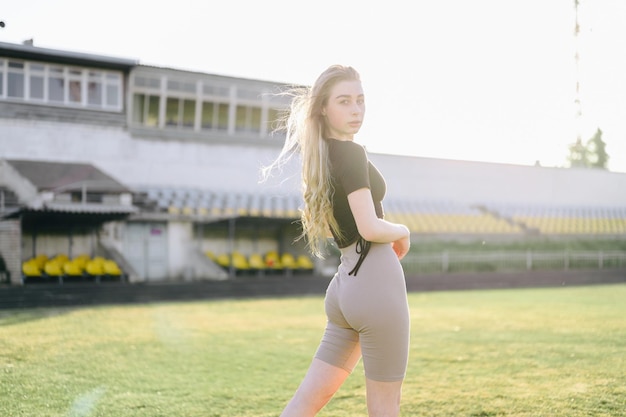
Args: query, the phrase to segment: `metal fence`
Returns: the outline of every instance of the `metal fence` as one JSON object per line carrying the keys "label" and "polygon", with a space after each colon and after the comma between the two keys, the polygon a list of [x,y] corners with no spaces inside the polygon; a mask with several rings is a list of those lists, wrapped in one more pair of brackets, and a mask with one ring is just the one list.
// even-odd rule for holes
{"label": "metal fence", "polygon": [[437,253],[410,253],[401,261],[406,273],[442,273],[465,272],[492,272],[548,270],[599,269],[619,269],[626,268],[626,251],[568,251],[543,251],[539,252],[527,251],[499,251],[486,253],[445,251]]}

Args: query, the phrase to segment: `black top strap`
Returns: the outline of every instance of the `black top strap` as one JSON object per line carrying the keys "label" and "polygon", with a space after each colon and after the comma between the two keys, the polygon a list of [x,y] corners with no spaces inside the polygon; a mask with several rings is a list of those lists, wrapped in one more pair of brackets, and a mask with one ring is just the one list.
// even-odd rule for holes
{"label": "black top strap", "polygon": [[358,260],[354,268],[350,271],[348,275],[352,275],[356,276],[357,273],[360,267],[363,262],[369,251],[372,243],[368,241],[359,236],[359,237],[356,243],[356,253],[360,255]]}

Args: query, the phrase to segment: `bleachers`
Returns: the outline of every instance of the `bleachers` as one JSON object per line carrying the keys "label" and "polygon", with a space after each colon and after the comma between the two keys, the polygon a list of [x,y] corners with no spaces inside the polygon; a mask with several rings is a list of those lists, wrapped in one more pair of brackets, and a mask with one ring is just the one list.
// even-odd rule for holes
{"label": "bleachers", "polygon": [[[406,224],[413,234],[521,235],[530,232],[544,234],[617,234],[625,232],[626,222],[625,208],[608,208],[569,206],[532,206],[483,203],[469,204],[455,201],[407,200],[385,200],[385,218],[390,221]],[[298,196],[274,196],[198,190],[190,189],[149,188],[141,191],[143,205],[153,210],[175,215],[194,216],[244,216],[262,218],[298,218],[301,202]]]}
{"label": "bleachers", "polygon": [[487,210],[472,206],[450,202],[412,201],[391,201],[385,205],[386,213],[385,218],[392,222],[397,222],[407,225],[411,232],[417,234],[518,234],[522,231],[519,226],[495,215]]}
{"label": "bleachers", "polygon": [[61,283],[69,281],[91,281],[100,282],[103,280],[120,281],[124,280],[124,272],[115,261],[98,256],[91,258],[89,255],[83,254],[70,259],[67,255],[61,253],[49,258],[46,254],[40,254],[27,260],[22,263],[22,278],[24,283],[35,283],[56,282]]}
{"label": "bleachers", "polygon": [[260,194],[238,193],[226,191],[214,191],[194,189],[153,188],[138,189],[135,193],[134,200],[144,211],[166,213],[172,215],[205,217],[214,216],[224,216],[228,217],[237,216],[287,218],[299,218],[298,208],[300,204],[300,199],[297,195],[271,196]]}
{"label": "bleachers", "polygon": [[583,206],[544,206],[508,205],[488,203],[473,205],[454,203],[419,201],[414,202],[396,201],[386,204],[386,219],[405,224],[414,234],[475,234],[479,235],[498,234],[522,234],[526,233],[552,235],[614,235],[626,233],[626,208]]}
{"label": "bleachers", "polygon": [[620,207],[569,206],[541,206],[505,205],[496,208],[502,216],[510,217],[515,222],[539,233],[549,235],[617,235],[626,233],[626,208]]}
{"label": "bleachers", "polygon": [[313,262],[309,256],[303,254],[295,255],[287,252],[280,254],[276,251],[270,251],[264,254],[254,253],[247,255],[235,250],[231,253],[221,253],[217,255],[210,251],[206,251],[204,255],[228,272],[232,266],[237,275],[254,275],[277,274],[299,274],[312,273],[314,268]]}

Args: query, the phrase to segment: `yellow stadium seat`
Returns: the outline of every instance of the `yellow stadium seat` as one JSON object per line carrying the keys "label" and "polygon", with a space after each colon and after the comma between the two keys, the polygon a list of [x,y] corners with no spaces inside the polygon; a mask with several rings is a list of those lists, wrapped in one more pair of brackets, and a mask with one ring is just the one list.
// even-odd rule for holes
{"label": "yellow stadium seat", "polygon": [[239,252],[233,252],[231,256],[233,266],[238,270],[245,270],[249,269],[249,265],[248,261],[244,255]]}
{"label": "yellow stadium seat", "polygon": [[249,258],[249,264],[251,269],[262,270],[266,268],[266,266],[262,256],[260,254],[256,253],[255,254],[251,254]]}
{"label": "yellow stadium seat", "polygon": [[32,262],[33,260],[40,270],[44,268],[45,264],[49,259],[47,255],[43,254],[40,254],[35,257],[36,258],[31,259]]}
{"label": "yellow stadium seat", "polygon": [[122,275],[122,271],[121,269],[115,261],[111,260],[105,260],[103,263],[103,270],[104,274],[111,276],[120,276]]}
{"label": "yellow stadium seat", "polygon": [[283,268],[292,269],[296,269],[297,267],[297,263],[295,258],[292,254],[288,253],[284,253],[280,258],[280,262]]}
{"label": "yellow stadium seat", "polygon": [[297,264],[300,269],[307,270],[311,270],[315,267],[312,261],[308,256],[304,255],[299,255],[297,259]]}
{"label": "yellow stadium seat", "polygon": [[76,259],[65,263],[62,267],[63,272],[68,276],[72,276],[74,277],[79,276],[83,276],[84,268],[84,264],[82,259]]}
{"label": "yellow stadium seat", "polygon": [[65,263],[61,263],[60,261],[51,260],[53,261],[47,261],[44,267],[44,272],[49,276],[62,276],[64,273],[62,267]]}
{"label": "yellow stadium seat", "polygon": [[30,259],[32,260],[27,261],[22,264],[22,271],[25,277],[41,277],[42,275],[41,269],[35,259]]}
{"label": "yellow stadium seat", "polygon": [[69,257],[64,253],[58,253],[53,259],[57,260],[58,261],[69,261]]}
{"label": "yellow stadium seat", "polygon": [[104,260],[97,259],[93,258],[95,259],[88,262],[87,262],[85,270],[90,276],[100,276],[104,274],[103,262]]}
{"label": "yellow stadium seat", "polygon": [[282,267],[278,253],[275,251],[270,251],[265,255],[265,259],[264,259],[266,267],[273,269],[281,269]]}
{"label": "yellow stadium seat", "polygon": [[227,254],[221,254],[216,257],[215,262],[219,265],[223,267],[229,267],[230,265],[230,256]]}

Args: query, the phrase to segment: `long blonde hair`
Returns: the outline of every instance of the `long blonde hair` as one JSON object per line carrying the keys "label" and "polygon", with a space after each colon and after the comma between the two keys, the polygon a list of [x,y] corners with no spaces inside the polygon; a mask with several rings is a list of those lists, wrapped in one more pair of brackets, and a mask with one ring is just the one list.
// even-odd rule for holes
{"label": "long blonde hair", "polygon": [[282,165],[295,153],[300,153],[302,162],[302,189],[304,205],[301,215],[302,233],[298,238],[306,238],[310,250],[314,255],[322,258],[329,229],[339,238],[342,234],[333,215],[332,198],[334,190],[331,181],[327,143],[323,139],[327,134],[327,124],[321,110],[327,105],[331,90],[340,81],[360,80],[360,75],[352,67],[337,65],[333,65],[324,71],[310,88],[306,87],[294,88],[284,94],[291,96],[291,106],[281,125],[286,132],[286,138],[282,149],[276,160],[261,171],[266,179],[273,169]]}

